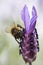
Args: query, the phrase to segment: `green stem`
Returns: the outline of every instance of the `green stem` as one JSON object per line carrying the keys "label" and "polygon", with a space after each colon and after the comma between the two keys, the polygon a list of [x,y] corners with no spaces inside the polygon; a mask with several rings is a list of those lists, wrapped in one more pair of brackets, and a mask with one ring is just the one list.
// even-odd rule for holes
{"label": "green stem", "polygon": [[32,65],[32,62],[29,62],[29,65]]}

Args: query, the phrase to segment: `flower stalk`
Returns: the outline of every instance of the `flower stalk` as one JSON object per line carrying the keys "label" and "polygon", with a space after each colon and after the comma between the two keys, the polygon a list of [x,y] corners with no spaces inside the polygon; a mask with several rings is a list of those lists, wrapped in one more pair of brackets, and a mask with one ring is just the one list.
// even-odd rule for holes
{"label": "flower stalk", "polygon": [[32,62],[29,62],[29,65],[32,65]]}

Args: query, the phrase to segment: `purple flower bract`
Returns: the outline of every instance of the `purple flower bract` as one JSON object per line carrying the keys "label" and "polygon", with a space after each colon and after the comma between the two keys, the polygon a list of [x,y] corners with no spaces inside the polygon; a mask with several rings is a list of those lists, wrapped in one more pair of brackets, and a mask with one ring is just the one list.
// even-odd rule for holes
{"label": "purple flower bract", "polygon": [[27,8],[26,4],[21,12],[21,16],[24,23],[25,27],[27,33],[31,33],[34,29],[36,24],[37,17],[37,13],[35,7],[33,5],[32,12],[32,18],[30,19],[29,11],[28,10],[28,6]]}

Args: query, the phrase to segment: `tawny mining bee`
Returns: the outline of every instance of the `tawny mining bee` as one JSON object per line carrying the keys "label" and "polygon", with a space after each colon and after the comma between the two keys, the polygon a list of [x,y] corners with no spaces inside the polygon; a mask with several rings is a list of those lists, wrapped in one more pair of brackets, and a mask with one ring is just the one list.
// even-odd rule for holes
{"label": "tawny mining bee", "polygon": [[14,22],[12,25],[10,25],[9,29],[5,31],[12,34],[17,42],[20,43],[22,39],[24,36],[24,32],[23,31],[25,30],[21,25],[17,24],[17,26]]}

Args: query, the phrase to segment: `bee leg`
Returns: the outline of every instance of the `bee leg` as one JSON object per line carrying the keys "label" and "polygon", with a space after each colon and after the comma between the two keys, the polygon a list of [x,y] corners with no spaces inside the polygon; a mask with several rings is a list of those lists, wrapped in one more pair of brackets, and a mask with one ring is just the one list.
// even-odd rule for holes
{"label": "bee leg", "polygon": [[16,39],[14,40],[16,40],[19,45],[21,43]]}
{"label": "bee leg", "polygon": [[20,48],[19,51],[19,55],[23,54],[22,53]]}
{"label": "bee leg", "polygon": [[[21,47],[21,43],[20,45],[21,41],[20,43],[17,39],[15,39],[19,44],[20,46],[18,47]],[[19,49],[19,55],[22,54],[21,49]]]}

